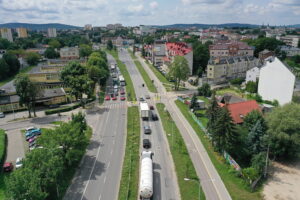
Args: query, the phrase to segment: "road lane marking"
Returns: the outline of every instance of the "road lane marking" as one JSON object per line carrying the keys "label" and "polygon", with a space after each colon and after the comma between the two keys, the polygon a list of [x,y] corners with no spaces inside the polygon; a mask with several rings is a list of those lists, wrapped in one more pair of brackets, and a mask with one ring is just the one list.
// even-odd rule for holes
{"label": "road lane marking", "polygon": [[106,175],[104,178],[104,185],[106,181]]}

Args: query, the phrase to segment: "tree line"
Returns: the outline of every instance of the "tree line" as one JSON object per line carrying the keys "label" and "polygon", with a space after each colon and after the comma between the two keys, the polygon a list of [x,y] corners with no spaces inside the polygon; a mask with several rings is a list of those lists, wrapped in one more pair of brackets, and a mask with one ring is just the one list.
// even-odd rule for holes
{"label": "tree line", "polygon": [[23,166],[19,169],[11,173],[5,180],[7,190],[6,191],[7,199],[22,200],[26,199],[29,200],[62,199],[63,196],[74,173],[76,168],[85,152],[92,130],[87,125],[84,114],[80,113],[72,116],[72,120],[67,123],[63,123],[54,129],[43,130],[42,135],[37,138],[37,143],[38,147],[27,154],[23,161]]}

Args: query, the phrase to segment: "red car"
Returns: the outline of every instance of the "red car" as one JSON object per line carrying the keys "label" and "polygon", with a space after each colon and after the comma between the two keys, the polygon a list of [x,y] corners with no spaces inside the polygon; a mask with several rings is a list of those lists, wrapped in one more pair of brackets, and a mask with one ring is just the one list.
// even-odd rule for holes
{"label": "red car", "polygon": [[121,101],[125,101],[126,100],[125,96],[121,96],[120,99]]}
{"label": "red car", "polygon": [[123,95],[125,94],[125,91],[124,90],[120,90],[120,94]]}
{"label": "red car", "polygon": [[118,97],[114,96],[113,95],[112,100],[117,100],[117,98]]}
{"label": "red car", "polygon": [[109,95],[106,95],[105,98],[106,101],[109,101],[111,99]]}
{"label": "red car", "polygon": [[11,172],[13,169],[13,164],[10,162],[6,162],[3,167],[4,171],[7,172]]}

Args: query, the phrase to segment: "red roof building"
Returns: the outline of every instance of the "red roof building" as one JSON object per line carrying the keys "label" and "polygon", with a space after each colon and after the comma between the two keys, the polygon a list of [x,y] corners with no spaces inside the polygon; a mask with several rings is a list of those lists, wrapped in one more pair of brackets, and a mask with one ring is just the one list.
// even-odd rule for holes
{"label": "red roof building", "polygon": [[254,110],[257,110],[261,112],[261,109],[257,102],[254,100],[250,100],[248,101],[240,102],[236,103],[228,104],[225,105],[229,111],[233,120],[234,123],[237,124],[243,123],[243,120],[245,116],[249,113]]}

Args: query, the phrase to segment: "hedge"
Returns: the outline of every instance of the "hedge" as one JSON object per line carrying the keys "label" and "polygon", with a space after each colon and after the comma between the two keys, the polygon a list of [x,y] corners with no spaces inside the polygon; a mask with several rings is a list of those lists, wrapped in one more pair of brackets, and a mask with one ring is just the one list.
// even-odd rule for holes
{"label": "hedge", "polygon": [[6,153],[6,134],[4,130],[2,129],[0,129],[0,164],[2,167],[5,159]]}

